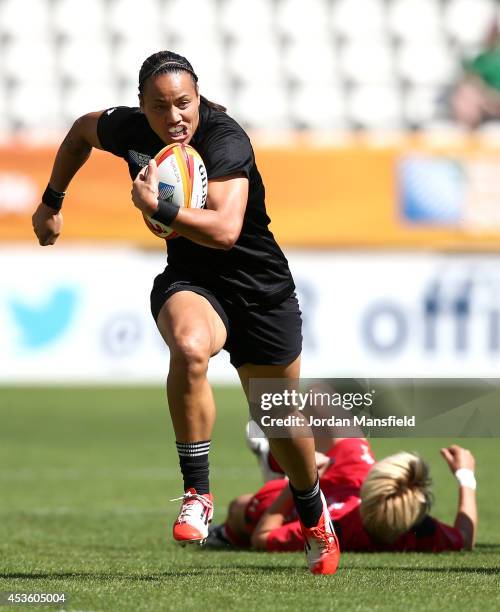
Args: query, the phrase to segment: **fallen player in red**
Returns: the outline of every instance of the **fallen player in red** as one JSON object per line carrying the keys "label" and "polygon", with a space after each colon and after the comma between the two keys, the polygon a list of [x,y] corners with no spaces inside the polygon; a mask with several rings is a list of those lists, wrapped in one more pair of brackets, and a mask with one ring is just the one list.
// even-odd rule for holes
{"label": "fallen player in red", "polygon": [[[317,453],[320,482],[340,541],[341,551],[413,551],[432,552],[470,550],[474,547],[477,524],[477,513],[474,475],[475,461],[471,452],[456,445],[441,449],[441,454],[457,479],[459,486],[457,515],[453,526],[447,525],[428,515],[432,501],[428,465],[419,457],[413,453],[401,452],[376,462],[368,441],[363,438],[340,438],[333,441],[325,454]],[[299,522],[293,508],[293,503],[287,478],[268,481],[257,493],[240,496],[231,502],[225,523],[211,528],[206,544],[208,548],[233,547],[269,551],[303,551],[304,543]],[[274,463],[275,470],[280,468]]]}

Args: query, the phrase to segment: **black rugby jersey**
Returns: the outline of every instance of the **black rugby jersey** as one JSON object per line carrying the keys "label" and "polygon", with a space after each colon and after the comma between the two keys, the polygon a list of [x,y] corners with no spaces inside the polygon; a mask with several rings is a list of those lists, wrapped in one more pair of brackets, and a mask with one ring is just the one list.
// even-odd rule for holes
{"label": "black rugby jersey", "polygon": [[[235,245],[227,251],[201,246],[181,236],[168,241],[168,266],[176,270],[215,292],[221,291],[226,299],[244,304],[270,306],[279,303],[293,292],[294,284],[286,259],[268,227],[270,220],[266,212],[264,186],[255,162],[253,150],[248,136],[240,126],[224,112],[212,109],[202,100],[200,107],[200,118],[198,127],[190,143],[200,154],[205,164],[209,180],[242,172],[249,179],[249,195],[241,233]],[[144,114],[136,107],[119,106],[103,112],[98,122],[97,130],[100,143],[104,149],[122,158],[128,163],[130,176],[134,179],[142,167],[166,145],[151,129]]]}

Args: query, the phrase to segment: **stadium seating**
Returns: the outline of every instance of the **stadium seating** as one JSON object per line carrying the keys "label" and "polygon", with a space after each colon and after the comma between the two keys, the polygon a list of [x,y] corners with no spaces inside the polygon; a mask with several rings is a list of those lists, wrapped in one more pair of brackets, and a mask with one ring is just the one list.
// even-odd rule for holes
{"label": "stadium seating", "polygon": [[97,89],[90,87],[86,84],[74,84],[67,89],[63,98],[63,110],[65,119],[67,124],[71,123],[74,118],[78,117],[87,112],[108,108],[116,104],[116,97],[115,88],[108,84],[103,84]]}
{"label": "stadium seating", "polygon": [[429,41],[426,45],[422,45],[418,42],[414,41],[407,41],[407,43],[401,46],[396,58],[397,67],[400,78],[412,84],[425,85],[445,85],[453,82],[457,68],[457,63],[450,52],[449,48],[445,43],[438,41]]}
{"label": "stadium seating", "polygon": [[291,119],[295,128],[302,128],[306,127],[319,130],[332,129],[343,129],[348,127],[345,103],[345,98],[342,90],[338,86],[319,83],[312,89],[304,87],[300,87],[291,93],[290,98],[290,113]]}
{"label": "stadium seating", "polygon": [[444,18],[444,23],[448,34],[464,49],[474,51],[479,47],[495,16],[496,7],[494,0],[453,0],[445,7]]}
{"label": "stadium seating", "polygon": [[218,19],[217,4],[216,0],[191,0],[189,7],[189,20],[186,24],[186,4],[185,0],[170,0],[168,6],[160,7],[159,14],[160,22],[167,34],[174,35],[184,38],[205,40],[213,34],[218,35]]}
{"label": "stadium seating", "polygon": [[245,127],[253,127],[263,129],[274,129],[278,126],[284,127],[288,127],[284,119],[289,115],[288,110],[288,98],[286,90],[279,86],[267,85],[264,92],[262,87],[258,84],[246,84],[240,86],[235,92],[233,105],[234,113]]}
{"label": "stadium seating", "polygon": [[354,126],[365,127],[372,129],[397,129],[403,127],[400,92],[395,86],[368,85],[353,88],[349,93],[347,105],[348,109],[349,117]]}
{"label": "stadium seating", "polygon": [[[107,4],[99,0],[86,0],[84,3],[79,0],[59,0],[56,2],[52,2],[51,19],[53,28],[55,32],[69,39],[75,38],[84,40],[104,38],[107,32]],[[30,12],[31,6],[39,4],[37,1],[30,3]]]}
{"label": "stadium seating", "polygon": [[285,43],[281,52],[283,76],[290,84],[299,84],[305,87],[313,88],[319,84],[326,84],[337,83],[340,87],[339,58],[329,41],[322,39],[316,39],[312,41],[307,41],[296,39]]}
{"label": "stadium seating", "polygon": [[39,38],[44,36],[50,28],[52,19],[50,10],[51,6],[50,0],[40,0],[30,3],[29,10],[30,19],[20,19],[19,0],[3,0],[0,4],[0,36],[2,40],[9,39],[19,39],[23,40],[27,43],[33,38]]}
{"label": "stadium seating", "polygon": [[111,0],[111,2],[103,2],[108,7],[107,16],[108,36],[111,35],[113,40],[122,41],[133,41],[146,43],[151,38],[155,40],[159,37],[163,28],[160,18],[161,12],[159,3],[155,0],[143,0],[139,3],[134,0]]}
{"label": "stadium seating", "polygon": [[276,2],[276,14],[275,18],[276,30],[277,35],[288,40],[296,40],[300,39],[313,40],[326,38],[329,34],[328,20],[330,3],[324,0],[309,0],[305,2],[301,0],[284,0],[286,1]]}
{"label": "stadium seating", "polygon": [[370,39],[366,40],[350,39],[346,41],[341,50],[340,55],[343,76],[348,80],[355,83],[370,84],[390,84],[395,80],[394,63],[394,58],[390,43],[385,39]]}
{"label": "stadium seating", "polygon": [[331,21],[333,32],[338,36],[353,40],[359,39],[364,40],[372,38],[381,38],[386,34],[387,20],[385,5],[381,0],[339,0],[332,5]]}
{"label": "stadium seating", "polygon": [[57,58],[58,73],[62,80],[76,83],[92,85],[98,87],[104,86],[114,81],[114,76],[112,68],[112,56],[109,42],[105,39],[98,39],[90,41],[82,39],[77,39],[73,38],[65,41],[60,45],[60,52]]}
{"label": "stadium seating", "polygon": [[119,81],[132,81],[137,85],[139,71],[142,64],[146,57],[157,51],[159,49],[168,46],[168,40],[166,36],[159,33],[155,36],[149,37],[147,41],[128,40],[122,39],[114,45],[111,59],[114,78]]}
{"label": "stadium seating", "polygon": [[425,86],[415,85],[407,88],[403,95],[402,106],[403,104],[403,119],[405,124],[411,127],[424,125],[428,126],[445,113],[442,108],[443,104],[443,97],[439,89],[431,86]]}
{"label": "stadium seating", "polygon": [[398,38],[404,41],[410,40],[417,41],[424,41],[427,39],[441,39],[443,25],[442,18],[442,3],[435,0],[395,0],[388,5],[388,12],[389,28],[391,33]]}
{"label": "stadium seating", "polygon": [[234,41],[245,41],[248,43],[252,43],[254,47],[258,47],[261,41],[267,42],[272,40],[273,34],[273,3],[268,0],[252,0],[250,5],[247,0],[225,0],[220,6],[220,13],[218,21],[221,33],[229,40]]}
{"label": "stadium seating", "polygon": [[[49,124],[62,129],[89,102],[94,109],[112,103],[135,104],[137,97],[137,75],[143,59],[155,51],[166,47],[187,55],[199,75],[202,92],[228,106],[231,113],[248,127],[359,128],[421,127],[446,113],[446,91],[460,75],[461,58],[477,51],[498,12],[496,0],[251,0],[191,0],[188,11],[184,0],[33,0],[29,5],[29,19],[20,19],[18,0],[0,0],[0,90],[2,95],[2,131],[32,129]],[[30,111],[26,96],[30,88],[37,87],[37,109]]]}

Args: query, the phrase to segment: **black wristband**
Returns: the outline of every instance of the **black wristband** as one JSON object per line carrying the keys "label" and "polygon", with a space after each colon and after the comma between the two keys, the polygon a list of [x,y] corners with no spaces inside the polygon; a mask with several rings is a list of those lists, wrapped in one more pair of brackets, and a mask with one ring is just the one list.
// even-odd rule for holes
{"label": "black wristband", "polygon": [[152,219],[158,221],[167,226],[170,226],[177,216],[180,207],[173,203],[164,199],[158,198],[158,208],[154,215],[151,216]]}
{"label": "black wristband", "polygon": [[50,185],[48,184],[42,196],[42,202],[49,207],[58,212],[61,210],[63,201],[65,196],[66,192],[59,192],[50,187]]}

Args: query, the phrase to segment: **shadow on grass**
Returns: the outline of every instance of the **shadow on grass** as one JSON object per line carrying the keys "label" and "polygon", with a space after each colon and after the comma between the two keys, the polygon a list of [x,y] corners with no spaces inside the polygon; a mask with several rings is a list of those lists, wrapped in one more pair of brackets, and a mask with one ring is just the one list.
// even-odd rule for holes
{"label": "shadow on grass", "polygon": [[255,570],[267,573],[281,573],[296,569],[302,570],[306,568],[283,567],[279,567],[264,565],[245,565],[232,565],[230,568],[221,566],[187,569],[172,571],[156,572],[148,575],[93,572],[52,572],[26,573],[12,572],[0,573],[0,579],[27,579],[31,580],[64,579],[73,578],[80,579],[119,580],[152,581],[157,581],[169,577],[176,578],[180,578],[184,576],[189,578],[198,575],[206,575],[208,570],[226,576],[230,573],[240,572],[242,570],[255,571]]}
{"label": "shadow on grass", "polygon": [[480,543],[475,545],[475,549],[481,552],[488,551],[500,551],[500,544],[494,544]]}
{"label": "shadow on grass", "polygon": [[[50,579],[82,579],[147,581],[153,582],[168,578],[192,577],[199,575],[206,575],[208,571],[226,576],[230,573],[238,573],[243,570],[250,571],[259,571],[263,573],[281,573],[293,571],[305,572],[306,567],[295,567],[242,564],[238,564],[230,567],[216,566],[200,568],[184,569],[176,571],[167,571],[145,575],[95,572],[54,572],[26,573],[12,572],[0,573],[0,578],[11,579],[43,580]],[[428,567],[377,565],[378,566],[363,565],[347,566],[340,569],[348,570],[377,571],[398,571],[426,573],[450,573],[467,574],[500,575],[500,566],[483,568],[475,567]]]}
{"label": "shadow on grass", "polygon": [[389,565],[385,566],[380,565],[376,566],[368,566],[356,565],[351,567],[344,567],[344,569],[349,569],[354,570],[359,569],[364,571],[368,570],[385,571],[408,571],[426,573],[466,573],[477,574],[498,575],[500,572],[500,566],[496,567],[426,567],[404,566],[393,566]]}

